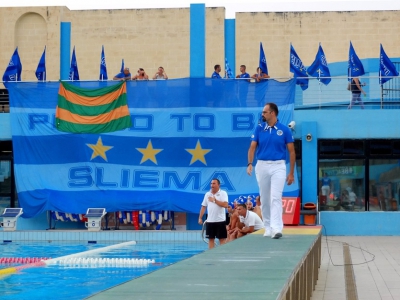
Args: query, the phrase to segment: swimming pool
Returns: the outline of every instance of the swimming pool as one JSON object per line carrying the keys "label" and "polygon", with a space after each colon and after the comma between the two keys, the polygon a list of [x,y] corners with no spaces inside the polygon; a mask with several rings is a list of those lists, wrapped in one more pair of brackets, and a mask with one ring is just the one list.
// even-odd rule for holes
{"label": "swimming pool", "polygon": [[[116,285],[151,272],[192,256],[205,250],[208,246],[203,242],[140,242],[136,244],[89,256],[100,258],[125,258],[150,259],[155,260],[154,264],[125,267],[93,267],[89,265],[79,266],[51,265],[51,266],[28,268],[16,273],[0,278],[0,291],[1,299],[58,299],[82,299]],[[15,242],[0,244],[0,257],[39,257],[54,258],[74,253],[106,247],[111,244],[93,244],[53,242],[49,243],[41,242],[35,243]],[[3,265],[0,268],[7,268],[16,264]]]}

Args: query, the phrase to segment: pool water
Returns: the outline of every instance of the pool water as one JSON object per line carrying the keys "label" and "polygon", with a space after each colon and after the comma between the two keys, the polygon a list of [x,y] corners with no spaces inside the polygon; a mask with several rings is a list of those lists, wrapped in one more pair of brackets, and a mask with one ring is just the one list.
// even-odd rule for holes
{"label": "pool water", "polygon": [[[0,277],[0,299],[7,299],[69,299],[82,299],[89,296],[132,279],[146,274],[192,256],[205,250],[208,246],[203,242],[139,242],[136,244],[93,255],[89,257],[107,258],[154,259],[155,263],[147,266],[127,267],[71,267],[55,265],[43,267],[27,268],[16,273]],[[54,258],[66,255],[112,245],[110,244],[76,244],[56,242],[46,243],[13,243],[0,244],[0,257],[39,257]],[[7,265],[2,264],[0,269],[18,265],[19,264]]]}

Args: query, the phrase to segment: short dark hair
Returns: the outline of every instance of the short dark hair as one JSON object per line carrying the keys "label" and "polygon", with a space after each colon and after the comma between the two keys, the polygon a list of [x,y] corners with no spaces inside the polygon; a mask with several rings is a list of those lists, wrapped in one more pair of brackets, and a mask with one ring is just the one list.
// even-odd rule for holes
{"label": "short dark hair", "polygon": [[265,105],[268,105],[271,111],[274,111],[276,116],[278,116],[279,110],[278,111],[278,106],[274,103],[270,102],[272,103],[268,103]]}
{"label": "short dark hair", "polygon": [[213,178],[212,181],[214,180],[218,182],[219,186],[220,184],[220,180],[216,178]]}
{"label": "short dark hair", "polygon": [[220,65],[218,64],[214,66],[214,70],[217,70],[218,67],[219,69]]}
{"label": "short dark hair", "polygon": [[239,66],[242,67],[246,69],[246,66],[244,65]]}
{"label": "short dark hair", "polygon": [[245,203],[241,203],[237,205],[240,206],[247,210],[247,207]]}

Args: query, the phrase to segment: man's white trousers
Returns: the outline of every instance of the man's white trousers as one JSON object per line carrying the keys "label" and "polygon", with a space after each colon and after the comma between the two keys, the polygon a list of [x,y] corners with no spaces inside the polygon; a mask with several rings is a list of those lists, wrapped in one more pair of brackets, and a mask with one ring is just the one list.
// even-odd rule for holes
{"label": "man's white trousers", "polygon": [[286,165],[285,160],[275,161],[266,161],[258,160],[255,167],[255,171],[260,193],[261,207],[263,220],[266,230],[270,229],[276,232],[282,232],[283,227],[282,212],[282,195],[286,177]]}

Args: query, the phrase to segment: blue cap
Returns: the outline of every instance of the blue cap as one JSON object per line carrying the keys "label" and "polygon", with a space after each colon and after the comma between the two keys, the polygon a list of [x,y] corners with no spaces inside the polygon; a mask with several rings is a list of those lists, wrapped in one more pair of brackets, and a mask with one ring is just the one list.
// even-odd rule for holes
{"label": "blue cap", "polygon": [[243,196],[240,196],[239,199],[238,204],[244,204],[247,202],[247,198],[246,200]]}

